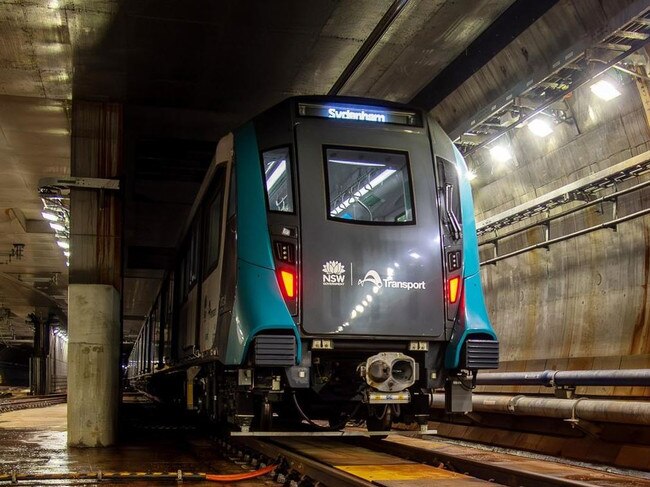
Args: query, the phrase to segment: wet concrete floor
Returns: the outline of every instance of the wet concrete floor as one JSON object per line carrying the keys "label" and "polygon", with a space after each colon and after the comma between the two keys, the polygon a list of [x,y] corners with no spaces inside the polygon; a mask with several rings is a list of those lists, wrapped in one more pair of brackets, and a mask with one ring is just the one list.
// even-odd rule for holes
{"label": "wet concrete floor", "polygon": [[[149,472],[171,471],[204,472],[219,474],[239,474],[249,470],[222,457],[204,433],[179,430],[178,425],[153,427],[155,422],[145,419],[147,413],[146,406],[129,404],[122,412],[121,420],[124,425],[119,446],[104,448],[68,448],[66,444],[67,409],[65,404],[42,408],[28,409],[0,414],[0,473],[7,473],[14,470],[20,473],[41,474],[77,472],[118,471]],[[22,481],[18,485],[177,485],[176,481],[155,480],[97,481],[66,480],[46,481]],[[254,486],[275,485],[270,478],[266,478],[233,483],[219,483],[200,481],[185,481],[184,484],[193,486],[220,485]]]}

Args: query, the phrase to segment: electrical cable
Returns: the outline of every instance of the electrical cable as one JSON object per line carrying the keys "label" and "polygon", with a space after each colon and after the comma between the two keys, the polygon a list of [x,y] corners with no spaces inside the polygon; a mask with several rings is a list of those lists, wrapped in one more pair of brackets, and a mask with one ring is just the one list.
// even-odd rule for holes
{"label": "electrical cable", "polygon": [[362,403],[359,401],[353,411],[342,420],[334,426],[326,427],[320,425],[316,423],[308,417],[299,404],[296,396],[295,391],[292,391],[292,396],[293,402],[297,410],[300,415],[308,424],[321,430],[325,430],[329,431],[338,430],[343,427],[344,427],[347,422],[354,417],[360,408]]}
{"label": "electrical cable", "polygon": [[277,468],[279,464],[274,464],[250,472],[231,474],[211,474],[191,472],[184,472],[180,470],[176,472],[78,472],[52,473],[29,473],[22,474],[15,471],[0,474],[0,482],[10,482],[14,484],[20,481],[70,480],[89,480],[93,479],[100,480],[155,480],[162,481],[177,480],[178,482],[191,481],[238,482],[267,475]]}
{"label": "electrical cable", "polygon": [[254,471],[240,474],[206,474],[205,479],[210,481],[221,482],[233,482],[252,479],[258,477],[263,476],[273,471],[278,465],[277,464],[264,467]]}

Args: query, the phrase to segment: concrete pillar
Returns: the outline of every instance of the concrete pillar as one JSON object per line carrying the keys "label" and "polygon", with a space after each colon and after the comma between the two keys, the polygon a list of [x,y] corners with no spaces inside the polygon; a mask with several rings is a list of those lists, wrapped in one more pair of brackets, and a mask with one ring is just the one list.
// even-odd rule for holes
{"label": "concrete pillar", "polygon": [[[115,443],[120,392],[121,310],[120,294],[122,283],[121,241],[122,229],[122,197],[120,192],[94,189],[71,189],[70,278],[68,309],[68,442],[69,446],[90,447],[108,446]],[[79,101],[75,100],[72,107],[72,149],[71,176],[116,179],[122,177],[122,138],[123,120],[121,103],[111,103]]]}
{"label": "concrete pillar", "polygon": [[119,402],[119,376],[115,371],[120,358],[120,295],[112,285],[88,284],[71,284],[69,289],[68,315],[69,319],[68,367],[68,445],[73,446],[98,447],[114,444],[117,434],[117,414]]}
{"label": "concrete pillar", "polygon": [[47,311],[41,313],[37,308],[36,313],[29,316],[34,327],[34,346],[32,355],[30,358],[30,393],[33,395],[44,395],[50,392],[48,387],[49,379],[48,381],[47,359],[49,352],[49,340],[50,328],[48,319],[43,318],[43,314],[47,315]]}

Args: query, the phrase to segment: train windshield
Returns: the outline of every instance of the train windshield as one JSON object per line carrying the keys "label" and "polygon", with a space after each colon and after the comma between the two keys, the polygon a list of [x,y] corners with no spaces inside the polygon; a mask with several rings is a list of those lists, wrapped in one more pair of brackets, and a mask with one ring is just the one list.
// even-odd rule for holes
{"label": "train windshield", "polygon": [[290,151],[288,147],[277,148],[263,153],[263,166],[268,207],[269,211],[288,213],[293,213],[294,209],[293,196],[292,191]]}
{"label": "train windshield", "polygon": [[403,152],[334,147],[327,147],[325,152],[328,198],[328,218],[339,221],[387,224],[408,224],[414,221],[411,184],[409,176],[408,158],[407,153]]}

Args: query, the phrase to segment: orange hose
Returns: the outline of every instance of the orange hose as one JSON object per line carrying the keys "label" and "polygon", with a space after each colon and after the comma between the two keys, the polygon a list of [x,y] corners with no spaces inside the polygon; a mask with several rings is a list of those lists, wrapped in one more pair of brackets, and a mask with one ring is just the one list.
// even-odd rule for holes
{"label": "orange hose", "polygon": [[231,482],[251,479],[265,475],[273,471],[278,465],[271,465],[266,467],[250,472],[239,474],[206,474],[206,480],[220,482]]}

